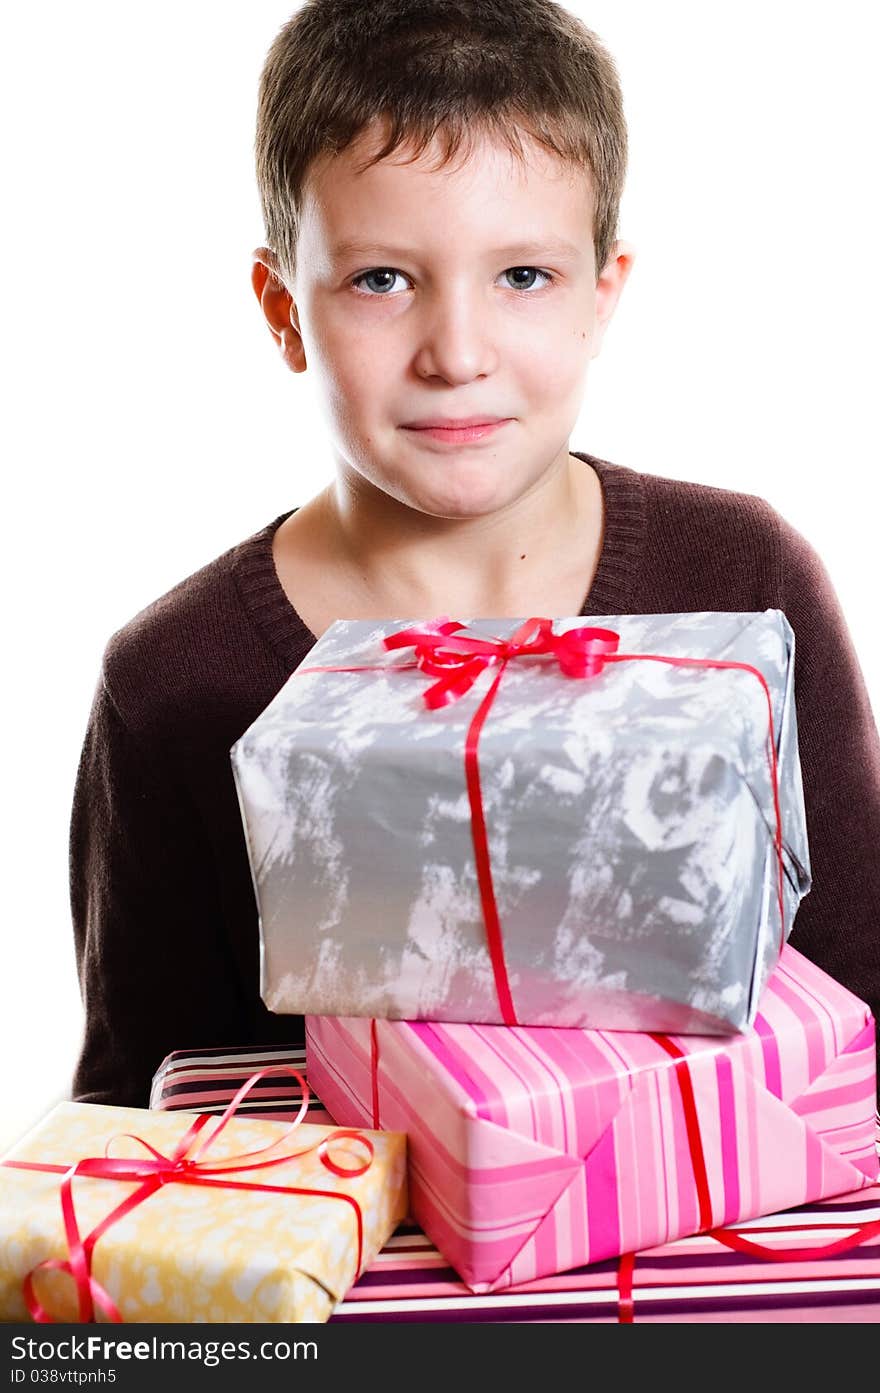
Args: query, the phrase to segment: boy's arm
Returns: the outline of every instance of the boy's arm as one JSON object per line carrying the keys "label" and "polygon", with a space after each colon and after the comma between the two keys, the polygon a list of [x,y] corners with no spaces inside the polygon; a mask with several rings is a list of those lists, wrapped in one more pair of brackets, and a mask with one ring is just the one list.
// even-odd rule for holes
{"label": "boy's arm", "polygon": [[85,1011],[84,1038],[71,1089],[74,1100],[147,1107],[151,1077],[169,1051],[246,1038],[242,998],[224,941],[211,855],[194,805],[161,766],[163,751],[141,749],[121,718],[102,675],[94,699],[75,784],[70,834],[70,888],[77,966]]}
{"label": "boy's arm", "polygon": [[783,608],[795,632],[795,696],[813,885],[798,909],[790,943],[869,1004],[880,1028],[880,739],[856,652],[830,578],[816,552],[794,528],[780,518]]}

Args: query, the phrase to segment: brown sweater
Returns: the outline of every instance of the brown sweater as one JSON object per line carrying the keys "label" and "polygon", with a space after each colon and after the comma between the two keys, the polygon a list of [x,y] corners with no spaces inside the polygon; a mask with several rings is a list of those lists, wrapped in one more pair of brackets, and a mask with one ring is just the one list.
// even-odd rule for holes
{"label": "brown sweater", "polygon": [[[73,798],[70,853],[72,915],[85,1016],[83,1047],[73,1082],[74,1099],[146,1107],[152,1074],[171,1049],[301,1041],[302,1017],[271,1015],[259,998],[259,922],[228,751],[316,642],[282,590],[272,559],[272,537],[285,515],[189,577],[115,633],[108,643],[87,730]],[[605,502],[605,530],[600,562],[581,613],[588,615],[781,608],[796,635],[795,693],[813,883],[797,914],[790,942],[880,1012],[880,743],[860,668],[829,578],[811,546],[759,497],[639,473],[581,454],[599,473]]]}

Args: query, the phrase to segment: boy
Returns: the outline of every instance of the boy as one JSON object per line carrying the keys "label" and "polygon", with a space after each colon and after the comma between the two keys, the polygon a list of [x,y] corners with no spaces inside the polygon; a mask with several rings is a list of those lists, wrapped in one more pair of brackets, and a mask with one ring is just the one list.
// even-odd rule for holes
{"label": "boy", "polygon": [[796,632],[796,701],[814,885],[799,910],[790,941],[880,1011],[880,893],[875,864],[880,835],[880,744],[857,660],[828,577],[808,544],[761,498],[642,474],[568,449],[590,360],[595,357],[632,265],[632,250],[615,237],[626,159],[626,133],[614,64],[589,31],[551,0],[308,0],[276,37],[261,77],[256,160],[268,239],[255,258],[253,284],[270,330],[290,370],[316,373],[336,462],[334,483],[174,588],[110,638],[89,724],[74,796],[71,841],[72,908],[87,1027],[72,1090],[77,1099],[144,1106],[152,1073],[172,1048],[301,1040],[302,1018],[270,1015],[260,1000],[258,918],[228,751],[334,618],[514,616],[783,609]]}

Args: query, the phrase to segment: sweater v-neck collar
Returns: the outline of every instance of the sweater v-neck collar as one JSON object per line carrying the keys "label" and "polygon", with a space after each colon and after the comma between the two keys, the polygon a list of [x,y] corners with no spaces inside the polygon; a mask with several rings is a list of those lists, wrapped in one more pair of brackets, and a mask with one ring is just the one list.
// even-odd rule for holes
{"label": "sweater v-neck collar", "polygon": [[[600,482],[603,499],[603,534],[598,566],[580,612],[584,616],[629,614],[632,595],[635,591],[643,559],[646,513],[644,477],[637,472],[575,450],[571,453],[594,468]],[[296,667],[316,641],[316,636],[311,632],[284,591],[275,566],[272,547],[274,533],[295,509],[288,510],[233,550],[233,567],[238,590],[249,617],[288,669]]]}

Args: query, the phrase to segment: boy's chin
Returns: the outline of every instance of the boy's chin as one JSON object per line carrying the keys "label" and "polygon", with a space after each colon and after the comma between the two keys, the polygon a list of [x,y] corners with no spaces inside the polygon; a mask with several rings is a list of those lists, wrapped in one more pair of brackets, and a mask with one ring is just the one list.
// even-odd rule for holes
{"label": "boy's chin", "polygon": [[529,486],[528,480],[517,480],[511,476],[510,462],[496,458],[480,461],[478,467],[458,471],[441,461],[431,475],[416,469],[409,469],[398,477],[396,495],[404,505],[418,512],[440,519],[462,521],[487,517],[509,507]]}
{"label": "boy's chin", "polygon": [[454,522],[484,519],[509,508],[534,487],[536,480],[527,468],[518,467],[515,457],[496,451],[467,456],[463,449],[461,456],[450,453],[445,457],[414,459],[391,454],[381,464],[374,460],[368,468],[357,470],[372,486],[377,507],[398,505],[424,516]]}
{"label": "boy's chin", "polygon": [[501,493],[496,489],[489,491],[475,490],[446,495],[443,491],[411,490],[401,501],[409,508],[424,515],[448,521],[466,521],[489,517],[500,511],[514,501],[514,497],[508,497],[507,492]]}

